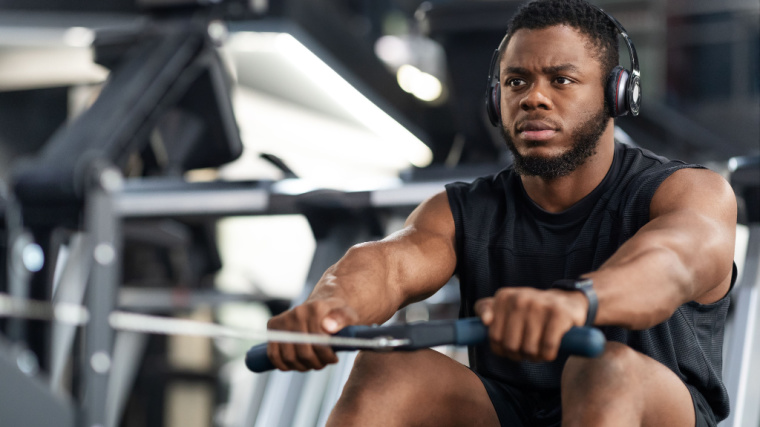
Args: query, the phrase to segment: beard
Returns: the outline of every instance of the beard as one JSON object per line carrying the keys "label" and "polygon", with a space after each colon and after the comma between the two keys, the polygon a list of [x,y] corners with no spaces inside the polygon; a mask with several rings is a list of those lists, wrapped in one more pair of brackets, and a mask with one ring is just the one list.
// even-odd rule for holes
{"label": "beard", "polygon": [[605,107],[578,126],[570,135],[573,143],[571,149],[556,157],[524,156],[518,152],[511,134],[501,125],[500,129],[503,137],[514,158],[514,171],[521,176],[536,176],[546,179],[553,179],[568,175],[584,163],[590,157],[595,154],[599,139],[606,128],[610,115]]}

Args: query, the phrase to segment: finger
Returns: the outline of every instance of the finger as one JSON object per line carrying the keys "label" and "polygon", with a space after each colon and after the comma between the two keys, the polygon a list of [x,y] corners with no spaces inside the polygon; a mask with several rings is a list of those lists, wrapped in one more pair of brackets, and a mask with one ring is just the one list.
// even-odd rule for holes
{"label": "finger", "polygon": [[552,322],[548,322],[545,327],[541,344],[540,356],[542,360],[551,361],[557,359],[561,341],[565,333],[567,333],[572,325],[562,323],[558,321],[554,321]]}
{"label": "finger", "polygon": [[307,369],[322,369],[325,365],[319,358],[315,350],[316,346],[302,344],[295,346],[295,350],[297,355],[298,362],[302,365]]}
{"label": "finger", "polygon": [[[267,346],[267,356],[272,363],[275,367],[275,368],[286,372],[289,368],[282,359],[281,350],[279,343],[273,342],[269,342]],[[277,324],[282,322],[282,315],[270,318],[266,325],[268,330],[277,328]]]}
{"label": "finger", "polygon": [[[333,309],[331,301],[326,301],[321,304],[310,305],[307,312],[302,312],[300,329],[309,333],[316,334],[334,333],[341,329],[340,323],[334,319],[327,316]],[[337,362],[338,359],[334,352],[329,346],[315,345],[296,345],[296,351],[297,357],[302,364],[310,369],[323,369],[327,364]],[[329,323],[326,328],[325,323]]]}
{"label": "finger", "polygon": [[269,359],[275,367],[277,369],[284,371],[290,370],[283,360],[280,354],[280,347],[277,343],[269,342],[267,346],[267,355]]}
{"label": "finger", "polygon": [[321,320],[320,331],[332,334],[336,333],[345,327],[351,325],[356,324],[358,320],[358,314],[352,309],[343,305],[337,307],[331,308]]}
{"label": "finger", "polygon": [[[303,304],[294,308],[292,311],[293,315],[290,319],[290,324],[288,330],[310,333],[324,334],[320,327],[319,323],[326,309],[322,303]],[[283,348],[283,358],[295,369],[301,371],[312,369],[319,369],[323,367],[315,353],[311,344],[292,344]]]}
{"label": "finger", "polygon": [[[325,346],[318,345],[313,347],[314,351],[322,366],[323,367],[329,364],[338,363],[338,358],[336,354],[332,348]],[[316,369],[322,369],[321,368],[314,368]]]}
{"label": "finger", "polygon": [[525,359],[522,349],[522,345],[525,329],[523,319],[511,313],[509,315],[505,315],[503,320],[500,323],[502,324],[501,331],[501,351],[503,355],[513,360],[518,361]]}
{"label": "finger", "polygon": [[[314,366],[314,369],[321,369],[331,363],[338,363],[338,357],[330,346],[320,345],[316,345],[312,347],[314,355],[319,362],[319,366]],[[326,332],[330,334],[335,334],[343,328],[341,322],[328,316],[316,322],[312,326],[314,330],[313,333],[322,334]]]}
{"label": "finger", "polygon": [[[489,339],[492,350],[497,354],[503,356],[504,352],[502,347],[503,335],[503,325],[502,318],[504,308],[502,299],[501,304],[497,304],[496,298],[489,298],[483,300],[477,301],[481,304],[480,308],[481,312],[481,318],[488,327]],[[488,324],[484,318],[488,318]],[[494,309],[494,305],[498,306]]]}
{"label": "finger", "polygon": [[490,326],[493,321],[494,315],[493,310],[493,306],[494,298],[484,298],[476,301],[474,308],[476,313],[481,319],[484,325]]}
{"label": "finger", "polygon": [[544,333],[545,326],[540,317],[536,320],[524,322],[524,328],[520,351],[523,357],[531,361],[539,361],[541,349],[543,333]]}
{"label": "finger", "polygon": [[280,351],[281,357],[284,363],[288,369],[296,370],[302,372],[309,370],[298,358],[298,353],[296,349],[296,345],[291,344],[287,343],[280,343]]}
{"label": "finger", "polygon": [[513,360],[520,360],[524,359],[521,349],[525,327],[525,320],[523,310],[521,310],[520,294],[517,292],[502,292],[498,297],[494,309],[495,318],[494,323],[497,327],[495,333],[500,349],[501,356],[505,356]]}
{"label": "finger", "polygon": [[492,319],[489,328],[489,335],[492,351],[499,356],[507,356],[510,352],[506,344],[506,336],[510,326],[514,326],[509,324],[509,315],[510,309],[508,306],[508,299],[503,292],[492,299],[490,306],[490,311]]}

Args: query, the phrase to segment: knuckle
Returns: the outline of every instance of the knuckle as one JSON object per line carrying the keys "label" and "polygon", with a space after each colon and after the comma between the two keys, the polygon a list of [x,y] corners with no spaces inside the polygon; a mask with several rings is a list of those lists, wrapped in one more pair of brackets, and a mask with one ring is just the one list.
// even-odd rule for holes
{"label": "knuckle", "polygon": [[317,357],[321,363],[325,364],[334,363],[336,360],[336,356],[334,352],[331,348],[324,346],[315,346],[315,352]]}
{"label": "knuckle", "polygon": [[559,317],[563,311],[561,307],[553,304],[546,306],[545,311],[548,315],[552,317],[552,318]]}
{"label": "knuckle", "polygon": [[555,344],[551,343],[544,343],[541,349],[541,357],[546,360],[552,360],[556,358],[557,354],[558,348]]}
{"label": "knuckle", "polygon": [[490,344],[491,351],[498,356],[506,356],[506,354],[505,350],[501,346],[496,343],[492,341]]}
{"label": "knuckle", "polygon": [[267,322],[267,328],[270,329],[277,329],[277,327],[281,325],[282,321],[282,315],[278,315],[269,319]]}
{"label": "knuckle", "polygon": [[496,330],[496,328],[492,328],[488,330],[489,338],[489,339],[492,345],[497,344],[501,344],[502,340],[502,336]]}
{"label": "knuckle", "polygon": [[281,358],[284,364],[285,362],[286,366],[291,367],[296,363],[295,358],[294,356],[285,354],[286,355],[281,355]]}
{"label": "knuckle", "polygon": [[284,363],[288,365],[288,366],[292,366],[296,364],[297,363],[297,359],[296,354],[294,351],[285,351],[281,352],[280,356]]}
{"label": "knuckle", "polygon": [[301,320],[307,316],[308,307],[305,305],[300,305],[298,306],[293,308],[292,311],[293,315],[296,319]]}
{"label": "knuckle", "polygon": [[522,311],[532,311],[537,305],[534,299],[528,295],[521,293],[513,295],[511,303],[515,309]]}
{"label": "knuckle", "polygon": [[304,345],[297,347],[296,354],[297,358],[300,362],[309,364],[309,363],[313,362],[314,357],[314,353],[310,346]]}
{"label": "knuckle", "polygon": [[513,299],[515,295],[513,289],[507,288],[503,288],[498,290],[496,294],[494,295],[494,299],[498,302],[503,304]]}
{"label": "knuckle", "polygon": [[515,353],[519,352],[521,349],[520,343],[516,342],[513,340],[502,340],[500,343],[501,346],[506,352]]}
{"label": "knuckle", "polygon": [[522,353],[523,353],[529,357],[533,357],[534,358],[539,356],[539,350],[540,346],[536,344],[532,343],[526,343],[522,348]]}

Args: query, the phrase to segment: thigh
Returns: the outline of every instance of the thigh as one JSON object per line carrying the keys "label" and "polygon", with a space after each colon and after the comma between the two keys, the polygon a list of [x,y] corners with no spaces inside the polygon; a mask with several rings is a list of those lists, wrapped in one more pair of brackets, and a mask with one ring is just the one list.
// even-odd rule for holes
{"label": "thigh", "polygon": [[380,353],[364,352],[359,355],[341,396],[328,422],[328,426],[478,426],[499,426],[498,418],[483,384],[477,376],[465,366],[438,352],[431,350],[422,350],[408,353],[402,352]]}
{"label": "thigh", "polygon": [[573,426],[580,425],[643,426],[647,427],[664,426],[695,426],[695,407],[691,394],[685,384],[675,373],[659,362],[620,343],[609,341],[601,357],[594,359],[571,357],[565,367],[562,380],[562,389],[563,425]]}
{"label": "thigh", "polygon": [[636,371],[641,377],[639,392],[645,403],[642,426],[646,427],[664,426],[694,426],[696,422],[696,414],[694,402],[691,394],[683,381],[672,371],[664,365],[645,355],[635,352],[640,359],[641,365]]}

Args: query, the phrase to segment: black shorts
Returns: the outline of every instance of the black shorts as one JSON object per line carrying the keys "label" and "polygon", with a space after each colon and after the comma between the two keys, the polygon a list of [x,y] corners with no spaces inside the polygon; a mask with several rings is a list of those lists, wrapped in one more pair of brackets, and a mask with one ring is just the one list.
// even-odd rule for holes
{"label": "black shorts", "polygon": [[[484,385],[498,416],[501,425],[507,427],[561,427],[561,400],[559,392],[522,391],[496,380],[484,377],[476,373]],[[702,395],[691,387],[687,387],[691,394],[695,409],[696,427],[715,427],[717,423],[711,409]]]}

